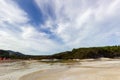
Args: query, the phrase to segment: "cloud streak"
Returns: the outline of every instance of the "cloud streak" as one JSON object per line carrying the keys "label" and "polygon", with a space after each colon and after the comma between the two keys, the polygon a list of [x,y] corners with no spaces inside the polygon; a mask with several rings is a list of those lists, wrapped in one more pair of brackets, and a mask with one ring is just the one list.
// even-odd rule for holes
{"label": "cloud streak", "polygon": [[119,25],[120,17],[120,10],[119,12],[120,6],[120,1],[118,0],[111,0],[107,1],[99,0],[98,1],[94,0],[88,1],[90,0],[43,0],[35,0],[36,5],[39,9],[42,14],[43,19],[44,17],[44,22],[42,23],[40,22],[38,26],[36,26],[32,25],[31,20],[28,13],[21,8],[21,6],[16,3],[15,0],[1,0],[0,3],[0,8],[1,6],[0,13],[0,47],[3,49],[11,49],[13,50],[20,51],[27,54],[48,54],[55,53],[61,51],[70,50],[73,48],[84,47],[93,46],[114,45],[119,44],[120,42],[120,23]]}

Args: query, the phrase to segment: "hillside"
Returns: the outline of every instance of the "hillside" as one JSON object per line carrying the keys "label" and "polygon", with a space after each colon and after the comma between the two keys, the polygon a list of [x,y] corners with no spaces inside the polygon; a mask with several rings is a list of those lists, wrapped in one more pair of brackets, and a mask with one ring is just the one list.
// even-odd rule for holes
{"label": "hillside", "polygon": [[3,57],[13,59],[82,59],[95,58],[93,59],[98,58],[104,57],[109,58],[116,58],[120,57],[120,46],[107,46],[103,47],[97,47],[83,48],[73,49],[72,51],[68,51],[55,54],[51,55],[35,55],[37,56],[33,55],[25,55],[19,52],[16,52],[8,50],[0,50],[0,57]]}
{"label": "hillside", "polygon": [[27,57],[27,55],[22,54],[22,53],[9,50],[0,50],[0,58],[13,59],[26,59]]}
{"label": "hillside", "polygon": [[13,59],[50,59],[51,57],[52,56],[42,55],[36,55],[38,56],[32,55],[26,55],[22,53],[9,50],[0,50],[0,58]]}
{"label": "hillside", "polygon": [[71,51],[62,52],[57,54],[54,54],[53,57],[59,59],[79,59],[94,58],[101,58],[99,57],[113,58],[120,57],[120,46],[106,46],[104,47],[98,47],[84,48],[74,49]]}

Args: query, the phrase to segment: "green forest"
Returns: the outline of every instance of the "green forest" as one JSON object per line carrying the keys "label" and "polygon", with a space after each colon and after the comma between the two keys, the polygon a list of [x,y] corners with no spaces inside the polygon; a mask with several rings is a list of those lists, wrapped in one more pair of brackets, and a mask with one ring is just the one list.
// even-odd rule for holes
{"label": "green forest", "polygon": [[85,59],[94,58],[94,59],[103,57],[108,58],[119,58],[120,56],[120,46],[106,46],[102,47],[96,47],[82,48],[74,49],[71,51],[69,51],[58,53],[51,55],[36,55],[38,56],[31,55],[27,55],[17,52],[4,50],[0,50],[0,57],[4,57],[12,59]]}
{"label": "green forest", "polygon": [[61,59],[81,59],[96,58],[104,57],[107,58],[115,58],[120,57],[120,46],[106,46],[104,47],[95,47],[85,48],[73,49],[72,51],[68,51],[56,54],[53,55],[54,58]]}

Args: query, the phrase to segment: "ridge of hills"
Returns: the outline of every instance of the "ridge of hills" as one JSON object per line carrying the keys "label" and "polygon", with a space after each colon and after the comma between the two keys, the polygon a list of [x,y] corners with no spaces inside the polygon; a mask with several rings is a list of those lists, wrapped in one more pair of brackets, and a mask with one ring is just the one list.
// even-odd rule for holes
{"label": "ridge of hills", "polygon": [[35,55],[37,56],[33,55],[26,55],[22,53],[9,50],[0,50],[0,57],[3,57],[13,59],[39,59],[37,60],[42,59],[85,59],[94,58],[94,59],[103,57],[108,58],[116,58],[120,57],[120,46],[105,46],[103,47],[96,47],[82,48],[74,49],[71,51],[61,52],[56,54],[50,55]]}

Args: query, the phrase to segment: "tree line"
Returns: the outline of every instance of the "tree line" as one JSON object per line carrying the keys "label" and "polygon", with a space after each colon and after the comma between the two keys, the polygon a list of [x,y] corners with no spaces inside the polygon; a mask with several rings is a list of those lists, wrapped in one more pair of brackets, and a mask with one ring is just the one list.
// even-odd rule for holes
{"label": "tree line", "polygon": [[61,59],[80,59],[95,58],[99,58],[103,57],[108,58],[115,58],[120,57],[120,46],[107,46],[103,47],[97,47],[83,48],[73,49],[72,51],[68,51],[56,54],[53,55],[54,58]]}
{"label": "tree line", "polygon": [[25,55],[21,53],[17,52],[2,50],[0,50],[0,57],[4,57],[12,59],[34,59],[38,60],[43,59],[85,59],[94,58],[94,59],[103,57],[108,58],[116,58],[120,57],[120,46],[107,46],[103,47],[95,47],[83,48],[73,49],[72,51],[68,51],[55,54],[51,55],[35,55],[37,56],[33,55]]}

